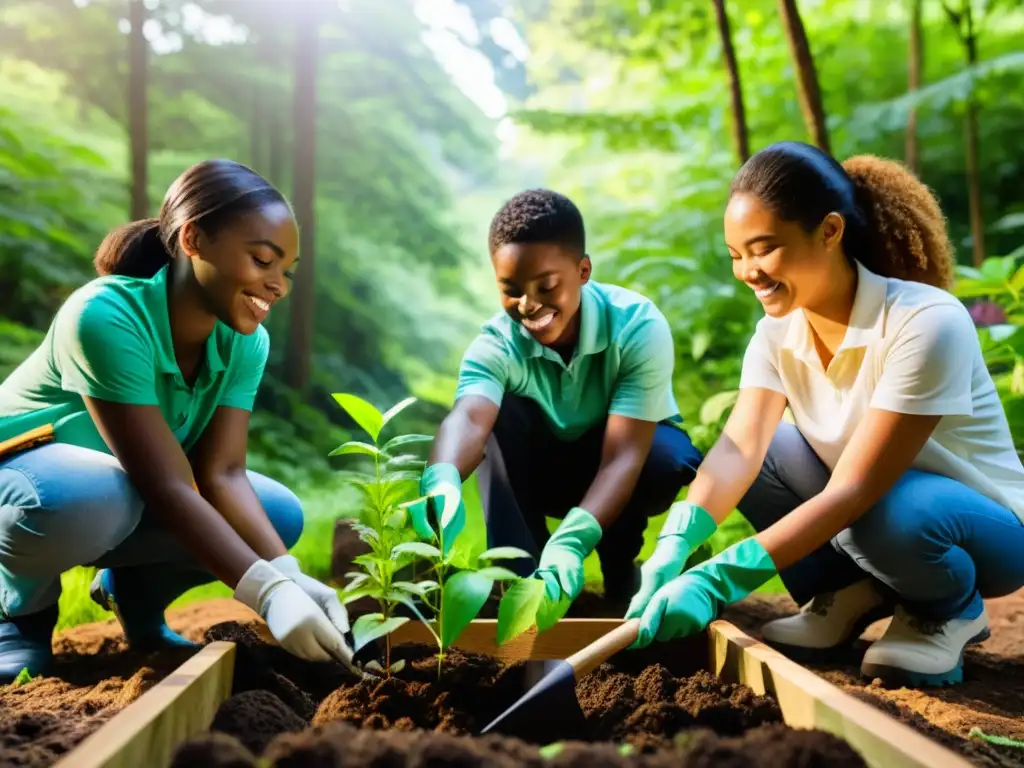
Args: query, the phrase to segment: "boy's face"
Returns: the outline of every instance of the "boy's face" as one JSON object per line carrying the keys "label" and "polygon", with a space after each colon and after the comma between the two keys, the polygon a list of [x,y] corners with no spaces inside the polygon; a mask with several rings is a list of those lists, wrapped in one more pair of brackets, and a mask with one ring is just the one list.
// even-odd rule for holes
{"label": "boy's face", "polygon": [[546,243],[510,243],[500,247],[492,255],[492,262],[500,291],[503,308],[514,321],[523,325],[539,343],[548,346],[562,346],[574,342],[578,333],[581,289],[591,276],[591,263],[589,257],[579,258],[577,253],[569,251],[558,245]]}

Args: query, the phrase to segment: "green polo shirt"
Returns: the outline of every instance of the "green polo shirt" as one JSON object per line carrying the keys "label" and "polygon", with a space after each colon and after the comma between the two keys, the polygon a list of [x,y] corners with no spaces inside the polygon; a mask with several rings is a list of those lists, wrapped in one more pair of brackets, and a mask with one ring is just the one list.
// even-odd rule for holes
{"label": "green polo shirt", "polygon": [[167,266],[150,279],[110,276],[94,279],[74,292],[58,311],[42,344],[0,385],[0,441],[45,424],[54,424],[57,440],[110,453],[85,408],[82,396],[128,404],[158,406],[174,435],[187,453],[196,443],[218,407],[225,406],[251,410],[268,355],[269,337],[262,325],[250,336],[241,335],[218,321],[208,340],[198,376],[191,387],[184,380],[176,361],[170,331],[167,295]]}
{"label": "green polo shirt", "polygon": [[492,317],[464,354],[455,398],[479,394],[500,406],[505,392],[529,398],[539,403],[553,433],[563,440],[573,440],[612,414],[656,423],[679,415],[673,391],[674,345],[671,330],[664,316],[650,300],[640,294],[618,286],[590,281],[582,287],[580,332],[577,346],[568,365],[556,351],[537,342],[527,330],[502,311]]}

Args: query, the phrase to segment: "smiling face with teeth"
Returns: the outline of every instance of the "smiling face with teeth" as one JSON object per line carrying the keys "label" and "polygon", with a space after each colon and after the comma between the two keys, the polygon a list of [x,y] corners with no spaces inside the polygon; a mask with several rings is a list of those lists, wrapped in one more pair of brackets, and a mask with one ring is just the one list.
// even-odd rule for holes
{"label": "smiling face with teeth", "polygon": [[196,281],[201,289],[203,302],[209,312],[237,332],[247,335],[253,333],[267,317],[273,305],[289,293],[298,251],[298,230],[291,211],[284,203],[269,203],[217,229],[215,237],[210,237],[200,226],[187,225],[182,232],[186,252],[191,258]]}
{"label": "smiling face with teeth", "polygon": [[552,347],[568,347],[574,343],[578,335],[581,289],[591,276],[591,263],[589,257],[557,244],[539,242],[535,243],[505,243],[492,254],[492,262],[500,291],[503,308],[510,317],[529,331],[539,343]]}
{"label": "smiling face with teeth", "polygon": [[818,227],[808,232],[798,221],[783,220],[755,196],[747,193],[737,193],[729,200],[724,219],[726,244],[732,259],[734,276],[751,288],[769,316],[782,317],[796,309],[816,307],[831,295],[838,262],[845,259],[840,248],[844,221],[838,214],[828,214]]}

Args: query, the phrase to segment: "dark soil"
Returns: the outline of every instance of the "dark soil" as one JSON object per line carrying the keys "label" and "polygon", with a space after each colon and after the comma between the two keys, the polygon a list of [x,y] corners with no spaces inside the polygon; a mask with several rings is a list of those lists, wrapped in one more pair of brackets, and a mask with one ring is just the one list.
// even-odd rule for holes
{"label": "dark soil", "polygon": [[[738,765],[863,766],[861,758],[843,741],[823,732],[794,731],[783,725],[777,703],[742,686],[723,683],[705,671],[686,675],[664,659],[664,647],[631,653],[618,663],[602,665],[577,685],[577,696],[585,718],[585,733],[552,760],[544,760],[536,744],[500,736],[472,737],[524,692],[525,663],[505,664],[489,657],[453,651],[447,655],[440,681],[433,648],[413,644],[392,649],[392,660],[405,659],[405,669],[388,679],[356,682],[333,666],[300,662],[262,640],[248,627],[229,622],[212,627],[206,639],[234,641],[238,647],[234,695],[223,704],[212,728],[238,740],[231,748],[225,740],[205,737],[180,748],[173,766],[257,765],[257,755],[273,766],[360,766],[490,766],[551,764],[563,766],[657,766]],[[619,754],[625,744],[633,755]]]}
{"label": "dark soil", "polygon": [[48,766],[75,747],[119,711],[135,700],[188,658],[188,652],[147,656],[87,644],[76,646],[68,644],[59,652],[53,676],[36,678],[21,686],[0,686],[0,753],[3,766]]}

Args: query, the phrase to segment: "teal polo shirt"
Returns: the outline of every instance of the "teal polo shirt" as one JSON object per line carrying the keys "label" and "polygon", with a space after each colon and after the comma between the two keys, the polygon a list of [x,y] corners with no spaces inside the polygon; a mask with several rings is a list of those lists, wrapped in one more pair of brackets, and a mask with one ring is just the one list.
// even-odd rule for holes
{"label": "teal polo shirt", "polygon": [[250,336],[241,335],[218,321],[207,342],[199,373],[191,387],[178,369],[171,338],[167,293],[167,266],[150,279],[115,276],[98,277],[75,291],[58,311],[41,345],[0,385],[0,442],[47,423],[55,426],[56,440],[110,453],[84,406],[83,396],[126,404],[157,406],[185,453],[196,444],[217,408],[223,406],[252,410],[268,355],[270,338],[262,325]]}
{"label": "teal polo shirt", "polygon": [[501,311],[488,321],[463,355],[455,399],[478,394],[500,406],[506,392],[532,399],[539,404],[553,433],[562,440],[573,440],[614,414],[656,423],[679,415],[672,387],[675,354],[671,330],[662,313],[648,298],[622,287],[590,281],[582,287],[579,338],[572,358],[567,365],[556,351],[537,342],[525,328]]}

